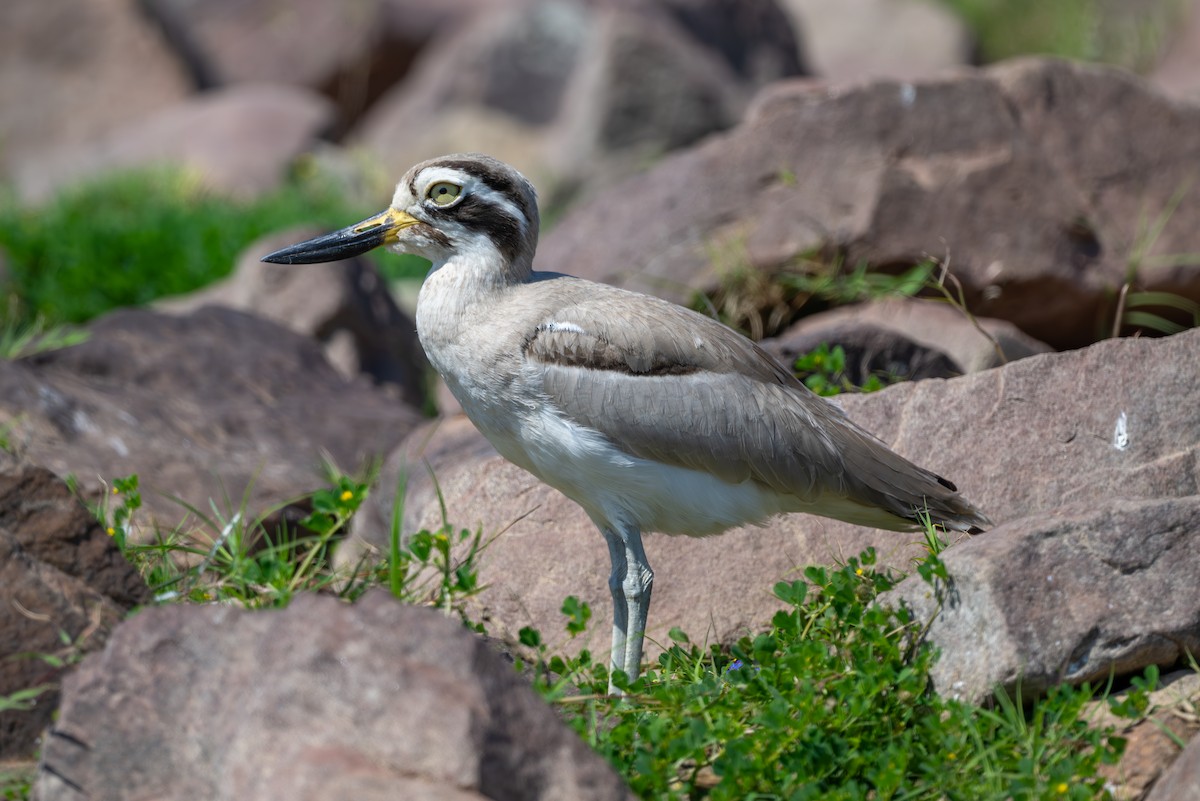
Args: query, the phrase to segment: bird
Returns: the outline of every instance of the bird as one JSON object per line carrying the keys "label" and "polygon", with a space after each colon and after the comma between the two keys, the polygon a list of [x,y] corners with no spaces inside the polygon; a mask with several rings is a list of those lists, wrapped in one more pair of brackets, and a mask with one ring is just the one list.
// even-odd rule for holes
{"label": "bird", "polygon": [[647,532],[703,537],[796,511],[888,530],[915,530],[926,519],[948,530],[979,533],[992,522],[960,494],[952,482],[901,457],[804,384],[753,341],[716,320],[662,299],[560,273],[533,270],[539,230],[538,200],[532,183],[513,167],[483,154],[460,152],[415,164],[398,182],[389,208],[354,225],[277,250],[262,260],[282,264],[310,264],[352,257],[382,246],[430,261],[416,304],[416,331],[428,358],[466,414],[500,454],[579,504],[601,532],[610,554],[609,586],[613,607],[609,692],[621,693],[612,679],[622,671],[631,683],[638,678],[654,577],[641,540]]}

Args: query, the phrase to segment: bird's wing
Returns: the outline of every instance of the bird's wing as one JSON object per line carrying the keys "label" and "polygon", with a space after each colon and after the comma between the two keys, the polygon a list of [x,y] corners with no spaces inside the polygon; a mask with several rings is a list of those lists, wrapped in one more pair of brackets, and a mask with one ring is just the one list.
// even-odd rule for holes
{"label": "bird's wing", "polygon": [[823,434],[840,411],[811,394],[761,348],[717,322],[673,304],[642,296],[605,293],[604,299],[587,299],[559,309],[538,325],[523,347],[526,359],[541,369],[543,389],[558,409],[573,421],[603,434],[621,449],[635,456],[710,472],[733,483],[753,478],[778,489],[806,497],[819,492],[818,484],[834,479],[845,470],[833,443]]}
{"label": "bird's wing", "polygon": [[713,320],[670,303],[605,287],[600,297],[575,299],[547,314],[525,338],[523,352],[528,368],[540,372],[542,389],[555,406],[571,420],[603,434],[621,450],[638,457],[705,471],[733,483],[750,479],[809,503],[830,495],[885,509],[911,521],[914,507],[929,506],[937,518],[970,518],[975,511],[956,494],[952,484],[900,457],[853,423],[837,408],[810,392],[760,347]]}

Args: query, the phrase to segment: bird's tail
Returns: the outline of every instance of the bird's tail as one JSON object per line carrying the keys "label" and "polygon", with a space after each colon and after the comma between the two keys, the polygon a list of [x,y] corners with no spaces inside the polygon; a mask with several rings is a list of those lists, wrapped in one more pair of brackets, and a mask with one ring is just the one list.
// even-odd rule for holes
{"label": "bird's tail", "polygon": [[846,469],[848,497],[851,501],[883,509],[896,517],[897,528],[915,528],[923,525],[926,517],[934,524],[953,530],[976,534],[993,526],[992,521],[958,492],[954,483],[901,457],[869,433],[851,424],[851,446],[844,449],[842,454]]}

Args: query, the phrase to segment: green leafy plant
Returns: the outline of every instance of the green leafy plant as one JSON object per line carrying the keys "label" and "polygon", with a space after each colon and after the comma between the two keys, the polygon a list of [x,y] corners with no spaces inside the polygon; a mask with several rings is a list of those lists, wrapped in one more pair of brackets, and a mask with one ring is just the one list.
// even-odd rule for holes
{"label": "green leafy plant", "polygon": [[[399,506],[395,511],[392,547],[378,561],[366,558],[352,568],[336,570],[331,553],[367,496],[368,476],[358,478],[342,474],[328,466],[330,485],[304,498],[266,510],[255,519],[247,514],[249,488],[239,506],[231,512],[205,511],[179,501],[188,515],[184,523],[168,531],[155,530],[147,543],[138,541],[134,519],[143,504],[137,475],[114,479],[110,496],[92,510],[125,555],[135,565],[155,593],[157,601],[232,602],[251,608],[284,606],[300,591],[331,590],[352,601],[374,586],[384,586],[402,600],[458,612],[465,620],[463,602],[483,589],[478,583],[478,558],[485,545],[480,531],[455,530],[446,522],[437,531],[420,530],[403,539],[399,534]],[[268,530],[266,520],[285,505],[302,505],[306,500],[311,510],[294,529]]]}
{"label": "green leafy plant", "polygon": [[870,375],[862,385],[854,385],[846,374],[846,358],[844,348],[838,345],[831,348],[827,343],[823,343],[815,349],[797,357],[793,365],[793,371],[811,391],[822,396],[832,396],[847,392],[870,392],[877,391],[896,381],[896,377],[877,374]]}
{"label": "green leafy plant", "polygon": [[0,800],[5,801],[22,801],[32,797],[32,787],[36,766],[31,764],[27,766],[14,765],[10,766],[0,766]]}
{"label": "green leafy plant", "polygon": [[[978,707],[940,697],[932,691],[929,677],[936,655],[920,637],[926,625],[907,610],[875,603],[878,594],[892,588],[896,580],[875,570],[875,553],[869,550],[838,569],[808,567],[802,581],[779,582],[773,592],[784,606],[763,633],[745,637],[728,648],[696,646],[682,631],[671,631],[671,644],[635,683],[617,681],[629,693],[623,698],[606,697],[607,670],[585,651],[575,658],[548,656],[537,631],[522,631],[522,643],[535,648],[537,687],[563,710],[574,728],[621,772],[641,799],[982,799],[1096,799],[1106,797],[1098,766],[1118,759],[1123,743],[1110,732],[1090,727],[1083,713],[1091,688],[1057,688],[1028,708],[1001,694],[994,708]],[[931,580],[941,572],[936,552],[923,558]],[[574,604],[564,607],[572,631]]]}

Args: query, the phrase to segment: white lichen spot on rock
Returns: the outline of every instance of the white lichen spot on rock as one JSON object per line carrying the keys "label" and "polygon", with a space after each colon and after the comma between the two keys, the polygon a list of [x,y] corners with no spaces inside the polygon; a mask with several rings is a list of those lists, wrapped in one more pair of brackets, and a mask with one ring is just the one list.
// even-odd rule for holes
{"label": "white lichen spot on rock", "polygon": [[1112,442],[1113,447],[1119,451],[1124,451],[1129,447],[1130,439],[1128,432],[1128,422],[1126,413],[1122,410],[1117,419],[1114,431]]}

